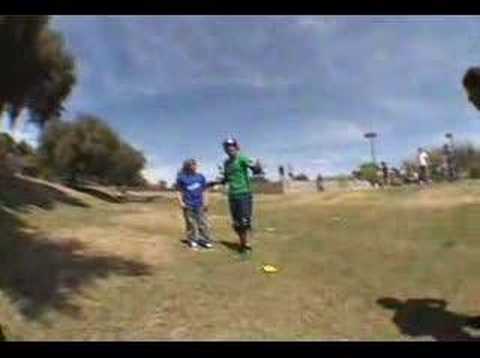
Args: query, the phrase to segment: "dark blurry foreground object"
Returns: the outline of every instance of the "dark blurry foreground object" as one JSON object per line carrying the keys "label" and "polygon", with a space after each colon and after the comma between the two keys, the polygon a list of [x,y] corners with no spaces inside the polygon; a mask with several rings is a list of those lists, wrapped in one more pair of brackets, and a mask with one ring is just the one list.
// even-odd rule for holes
{"label": "dark blurry foreground object", "polygon": [[480,110],[480,67],[470,67],[466,72],[463,78],[463,85],[467,93],[469,101],[475,106],[477,110]]}
{"label": "dark blurry foreground object", "polygon": [[27,109],[31,120],[41,125],[54,118],[58,118],[64,109],[62,105],[69,95],[76,82],[75,65],[73,57],[66,48],[63,37],[49,26],[50,17],[43,15],[13,15],[9,16],[0,15],[0,44],[2,51],[0,59],[0,114],[6,112],[11,122],[14,123],[23,109]]}
{"label": "dark blurry foreground object", "polygon": [[7,340],[5,336],[3,327],[0,323],[0,342],[6,341]]}

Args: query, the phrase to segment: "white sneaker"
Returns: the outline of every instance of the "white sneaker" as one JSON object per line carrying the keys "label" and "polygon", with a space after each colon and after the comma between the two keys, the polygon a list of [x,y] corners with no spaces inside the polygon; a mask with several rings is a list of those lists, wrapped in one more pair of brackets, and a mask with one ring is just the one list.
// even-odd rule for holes
{"label": "white sneaker", "polygon": [[190,248],[194,249],[195,250],[199,248],[199,247],[198,243],[194,241],[190,241],[189,244]]}
{"label": "white sneaker", "polygon": [[204,239],[200,239],[198,242],[198,244],[204,248],[205,248],[209,249],[213,247],[212,242],[211,244],[210,240]]}

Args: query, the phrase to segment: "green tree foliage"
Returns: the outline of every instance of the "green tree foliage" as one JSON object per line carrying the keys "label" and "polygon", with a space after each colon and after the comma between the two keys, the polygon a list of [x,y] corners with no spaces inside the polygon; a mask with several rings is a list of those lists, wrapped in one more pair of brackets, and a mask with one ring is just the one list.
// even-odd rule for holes
{"label": "green tree foliage", "polygon": [[0,159],[4,159],[6,155],[10,153],[14,153],[16,146],[15,141],[9,134],[5,133],[0,133]]}
{"label": "green tree foliage", "polygon": [[35,154],[35,152],[31,145],[24,141],[22,141],[16,145],[16,150],[19,155],[24,156],[30,156]]}
{"label": "green tree foliage", "polygon": [[30,145],[24,141],[17,143],[8,133],[0,133],[0,170],[5,174],[11,174],[17,170],[21,170],[22,173],[34,176],[37,175],[37,159],[35,150]]}
{"label": "green tree foliage", "polygon": [[454,158],[457,167],[460,172],[468,173],[472,168],[480,167],[480,150],[470,143],[462,143],[464,144],[457,145],[455,149]]}
{"label": "green tree foliage", "polygon": [[10,119],[14,122],[22,109],[27,109],[30,114],[30,119],[42,125],[50,119],[59,117],[62,110],[62,104],[70,93],[76,81],[74,58],[65,50],[63,36],[49,28],[49,17],[44,15],[24,16],[6,16],[0,15],[0,43],[2,50],[0,60],[0,113],[6,110],[10,114]]}
{"label": "green tree foliage", "polygon": [[444,161],[444,156],[442,152],[442,148],[434,148],[429,151],[430,165],[430,173],[432,180],[437,181],[439,181],[445,179],[445,172],[443,167]]}
{"label": "green tree foliage", "polygon": [[73,184],[80,180],[90,180],[107,185],[142,185],[146,182],[140,174],[145,165],[145,159],[142,153],[138,151],[125,142],[107,125],[99,118],[89,115],[83,115],[71,122],[61,121],[56,121],[48,124],[40,139],[39,154],[42,165],[47,173],[64,179]]}
{"label": "green tree foliage", "polygon": [[367,181],[373,185],[373,184],[377,183],[380,179],[377,173],[379,169],[375,163],[371,162],[367,162],[360,165],[359,169],[358,174],[359,179]]}

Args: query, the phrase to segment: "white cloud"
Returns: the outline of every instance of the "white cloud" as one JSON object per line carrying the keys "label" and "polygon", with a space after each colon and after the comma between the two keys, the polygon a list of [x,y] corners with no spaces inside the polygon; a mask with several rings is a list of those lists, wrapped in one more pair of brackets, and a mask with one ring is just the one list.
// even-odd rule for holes
{"label": "white cloud", "polygon": [[[156,183],[160,180],[164,180],[171,184],[175,181],[177,173],[181,166],[181,163],[176,164],[178,165],[167,164],[163,161],[159,161],[159,157],[152,155],[147,154],[146,157],[147,161],[147,165],[142,173],[147,180],[152,183]],[[202,160],[198,158],[198,164],[199,172],[203,174],[209,180],[214,180],[218,173],[216,163]]]}
{"label": "white cloud", "polygon": [[178,168],[170,165],[163,166],[149,167],[144,169],[142,173],[147,180],[151,183],[156,183],[160,180],[166,180],[170,185],[174,181]]}
{"label": "white cloud", "polygon": [[342,120],[332,120],[319,119],[315,120],[310,120],[305,128],[305,136],[301,143],[306,144],[320,144],[326,146],[352,144],[364,141],[363,135],[364,135],[366,128],[360,124],[352,121]]}

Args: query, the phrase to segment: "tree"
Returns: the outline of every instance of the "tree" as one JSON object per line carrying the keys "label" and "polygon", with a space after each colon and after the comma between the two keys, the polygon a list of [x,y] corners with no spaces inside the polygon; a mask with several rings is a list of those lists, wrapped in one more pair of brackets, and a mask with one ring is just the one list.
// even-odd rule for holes
{"label": "tree", "polygon": [[145,158],[141,152],[136,150],[127,143],[121,143],[114,154],[114,157],[110,168],[105,175],[107,182],[118,185],[128,184],[134,186],[145,186],[147,183],[141,175],[140,173],[146,164]]}
{"label": "tree", "polygon": [[140,173],[144,167],[146,161],[142,153],[138,151],[125,142],[101,119],[91,115],[82,115],[72,122],[56,121],[48,124],[40,139],[39,154],[43,166],[47,172],[65,179],[72,185],[83,179],[97,182],[106,185],[125,185],[138,186],[146,184],[145,180]]}
{"label": "tree", "polygon": [[9,162],[8,164],[8,159],[10,155],[13,151],[15,146],[15,142],[13,138],[9,135],[5,133],[0,133],[0,175],[4,174],[8,174],[10,171]]}
{"label": "tree", "polygon": [[359,179],[367,181],[372,185],[379,182],[378,172],[379,168],[377,166],[374,162],[368,162],[360,165],[358,172],[358,175]]}
{"label": "tree", "polygon": [[17,153],[22,156],[26,156],[35,155],[34,150],[31,145],[30,145],[26,142],[22,140],[21,142],[17,144],[16,149],[17,149]]}
{"label": "tree", "polygon": [[294,176],[294,180],[297,181],[309,181],[309,179],[307,175],[303,173],[301,173],[299,174]]}
{"label": "tree", "polygon": [[0,57],[0,114],[7,111],[13,124],[21,111],[27,108],[31,120],[41,125],[54,118],[58,118],[63,109],[62,104],[67,98],[76,82],[74,58],[65,50],[62,36],[48,27],[49,23],[49,16],[42,15],[26,16],[1,16],[0,17],[0,44],[2,48],[2,55]]}

